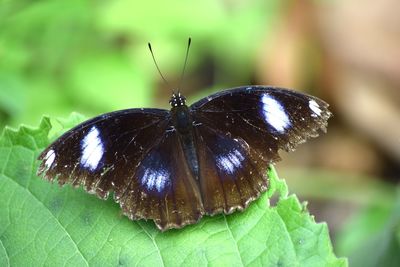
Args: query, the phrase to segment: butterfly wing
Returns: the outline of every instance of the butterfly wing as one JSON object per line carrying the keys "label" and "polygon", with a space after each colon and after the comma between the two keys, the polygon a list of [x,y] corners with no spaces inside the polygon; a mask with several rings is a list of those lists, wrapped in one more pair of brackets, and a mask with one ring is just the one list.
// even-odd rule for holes
{"label": "butterfly wing", "polygon": [[45,178],[51,181],[56,178],[60,185],[69,183],[75,186],[83,185],[85,190],[96,195],[101,198],[107,198],[109,193],[113,191],[115,200],[119,202],[124,213],[132,219],[137,218],[153,219],[161,230],[180,226],[197,221],[202,214],[197,191],[192,185],[182,154],[182,150],[173,131],[169,131],[171,124],[169,112],[165,110],[153,109],[131,109],[106,114],[87,121],[68,131],[42,152],[38,159],[42,160],[38,174],[44,174]]}
{"label": "butterfly wing", "polygon": [[223,212],[227,214],[231,213],[237,209],[241,210],[247,207],[250,202],[258,197],[260,193],[266,190],[268,183],[266,175],[266,171],[268,166],[251,148],[242,138],[235,138],[215,129],[204,124],[196,128],[195,132],[199,166],[199,185],[202,196],[204,209],[206,213],[212,215]]}
{"label": "butterfly wing", "polygon": [[150,218],[154,220],[159,229],[164,230],[171,228],[179,228],[185,225],[197,222],[202,216],[204,212],[201,201],[201,198],[196,181],[191,172],[185,158],[182,146],[176,131],[172,130],[166,132],[160,142],[149,151],[139,165],[136,172],[126,190],[126,193],[121,195],[119,200],[124,213],[128,215],[131,219]]}
{"label": "butterfly wing", "polygon": [[[249,86],[231,89],[210,96],[195,103],[190,107],[196,135],[200,173],[200,186],[203,198],[209,202],[204,204],[204,209],[209,213],[213,214],[222,211],[228,213],[235,209],[240,209],[244,208],[263,191],[267,188],[267,182],[266,171],[269,165],[279,160],[278,149],[292,150],[299,144],[304,142],[311,137],[316,137],[321,130],[326,131],[327,121],[331,114],[328,109],[328,104],[318,98],[285,89],[260,86]],[[225,144],[224,147],[220,146],[221,142]]]}

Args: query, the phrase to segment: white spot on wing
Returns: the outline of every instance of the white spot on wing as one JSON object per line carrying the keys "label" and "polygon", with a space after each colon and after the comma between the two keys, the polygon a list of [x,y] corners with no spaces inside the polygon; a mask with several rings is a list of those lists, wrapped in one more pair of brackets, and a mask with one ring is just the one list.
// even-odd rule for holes
{"label": "white spot on wing", "polygon": [[216,161],[217,159],[217,165],[219,169],[224,171],[228,173],[228,174],[232,174],[234,173],[236,169],[240,168],[242,166],[241,164],[244,159],[244,156],[237,150],[235,149],[229,152],[229,153],[217,156]]}
{"label": "white spot on wing", "polygon": [[88,133],[84,138],[81,143],[82,155],[80,161],[80,162],[83,166],[88,168],[92,171],[96,169],[104,153],[104,147],[103,143],[101,139],[99,130],[94,126],[93,126]]}
{"label": "white spot on wing", "polygon": [[314,100],[310,100],[309,103],[309,107],[314,113],[315,114],[318,116],[320,116],[322,111],[318,103]]}
{"label": "white spot on wing", "polygon": [[50,169],[53,163],[54,163],[55,158],[56,154],[55,156],[55,152],[52,148],[51,150],[49,150],[44,158],[45,162],[46,163],[44,163],[47,169]]}
{"label": "white spot on wing", "polygon": [[284,133],[286,129],[290,127],[291,123],[288,116],[283,107],[280,103],[269,95],[267,94],[263,94],[261,99],[262,105],[262,109],[263,115],[267,123],[273,127],[274,129],[280,133]]}
{"label": "white spot on wing", "polygon": [[146,169],[142,177],[141,182],[149,191],[152,190],[157,190],[158,192],[162,192],[167,185],[169,184],[170,180],[170,176],[168,171],[164,169]]}

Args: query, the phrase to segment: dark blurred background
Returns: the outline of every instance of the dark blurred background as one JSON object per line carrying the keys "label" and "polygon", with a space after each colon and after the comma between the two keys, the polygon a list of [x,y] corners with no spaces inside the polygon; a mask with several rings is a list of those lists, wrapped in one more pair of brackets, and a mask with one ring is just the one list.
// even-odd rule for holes
{"label": "dark blurred background", "polygon": [[134,107],[156,107],[167,108],[171,89],[160,79],[147,47],[147,42],[151,41],[160,68],[172,87],[179,85],[188,36],[193,41],[182,89],[190,102],[222,89],[246,84],[264,84],[291,88],[318,96],[330,103],[334,116],[330,121],[328,133],[299,147],[296,152],[283,155],[283,162],[276,165],[281,177],[287,180],[291,192],[308,201],[308,206],[317,221],[327,221],[338,256],[350,256],[350,266],[400,266],[400,202],[397,191],[400,172],[400,2],[396,0],[308,1],[235,0],[171,1],[80,1],[76,0],[50,1],[19,1],[0,1],[0,129],[7,125],[15,127],[21,124],[37,125],[43,114],[56,118],[68,116],[74,110],[88,117],[113,110]]}

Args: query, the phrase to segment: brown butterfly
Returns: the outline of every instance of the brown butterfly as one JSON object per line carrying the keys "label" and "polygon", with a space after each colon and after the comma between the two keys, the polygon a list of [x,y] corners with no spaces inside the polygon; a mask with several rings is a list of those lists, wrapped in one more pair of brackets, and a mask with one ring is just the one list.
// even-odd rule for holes
{"label": "brown butterfly", "polygon": [[171,95],[171,111],[160,109],[129,109],[105,114],[86,121],[64,134],[42,152],[38,159],[42,160],[38,173],[52,182],[55,178],[60,185],[69,183],[75,186],[83,185],[86,191],[104,199],[113,191],[115,201],[119,203],[125,215],[132,219],[152,219],[160,230],[179,228],[196,222],[204,215],[212,215],[220,213],[229,214],[236,210],[243,210],[264,191],[268,188],[267,168],[271,164],[279,160],[278,149],[291,150],[311,137],[317,137],[319,130],[326,131],[327,121],[331,114],[328,109],[328,104],[315,97],[285,89],[262,86],[245,86],[223,91],[204,98],[188,107],[185,102],[185,97],[179,93]]}

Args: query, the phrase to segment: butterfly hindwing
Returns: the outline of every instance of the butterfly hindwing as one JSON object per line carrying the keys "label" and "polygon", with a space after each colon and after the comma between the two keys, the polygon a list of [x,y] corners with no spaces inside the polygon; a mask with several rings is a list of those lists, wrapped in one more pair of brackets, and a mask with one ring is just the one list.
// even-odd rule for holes
{"label": "butterfly hindwing", "polygon": [[164,135],[160,142],[148,152],[140,163],[135,174],[131,179],[131,183],[126,187],[126,193],[120,196],[119,200],[124,213],[132,219],[137,219],[142,218],[154,220],[157,226],[161,229],[175,228],[194,223],[200,219],[203,213],[200,193],[196,181],[191,172],[185,160],[184,153],[176,131],[168,131]]}
{"label": "butterfly hindwing", "polygon": [[202,193],[204,208],[207,214],[213,215],[222,212],[228,214],[237,209],[242,210],[247,207],[250,202],[258,197],[260,193],[266,190],[268,183],[266,170],[269,165],[263,162],[259,155],[253,151],[243,139],[239,138],[233,138],[221,132],[212,129],[205,125],[196,127],[197,147],[200,172],[199,179],[199,186]]}

